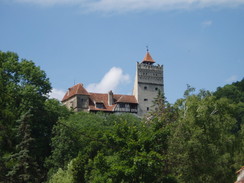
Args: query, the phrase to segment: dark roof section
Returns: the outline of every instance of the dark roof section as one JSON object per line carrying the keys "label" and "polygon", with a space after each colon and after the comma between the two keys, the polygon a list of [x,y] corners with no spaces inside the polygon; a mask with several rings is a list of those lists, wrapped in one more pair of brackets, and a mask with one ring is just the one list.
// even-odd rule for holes
{"label": "dark roof section", "polygon": [[[114,103],[111,105],[108,104],[108,94],[100,93],[90,93],[90,97],[89,95],[90,100],[89,107],[91,111],[110,111],[112,112],[118,103],[129,103],[136,104],[138,103],[135,97],[136,96],[130,95],[126,95],[114,94],[113,97]],[[104,107],[105,108],[97,108],[95,104],[96,103],[103,103]]]}

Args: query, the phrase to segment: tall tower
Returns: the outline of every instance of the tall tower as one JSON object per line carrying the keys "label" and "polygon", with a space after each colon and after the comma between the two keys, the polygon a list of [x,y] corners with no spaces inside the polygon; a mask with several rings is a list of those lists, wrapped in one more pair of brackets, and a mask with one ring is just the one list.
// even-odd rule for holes
{"label": "tall tower", "polygon": [[145,114],[154,109],[153,105],[153,101],[154,101],[158,94],[159,90],[163,93],[164,93],[163,72],[163,65],[155,65],[154,66],[155,62],[152,58],[147,48],[147,52],[142,62],[141,63],[137,62],[136,69],[135,83],[134,84],[133,94],[136,98],[138,102],[138,115],[141,116],[145,115]]}

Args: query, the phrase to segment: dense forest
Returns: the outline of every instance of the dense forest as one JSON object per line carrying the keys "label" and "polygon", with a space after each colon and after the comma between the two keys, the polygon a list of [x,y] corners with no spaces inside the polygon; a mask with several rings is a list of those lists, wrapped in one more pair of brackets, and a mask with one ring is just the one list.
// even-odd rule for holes
{"label": "dense forest", "polygon": [[155,109],[142,119],[130,114],[116,114],[73,112],[68,110],[58,101],[54,99],[49,99],[48,94],[51,90],[51,84],[44,71],[33,62],[25,59],[20,60],[17,54],[10,52],[0,52],[0,182],[7,183],[37,183],[41,182],[54,183],[122,183],[209,183],[220,182],[227,183],[234,182],[236,178],[235,171],[244,165],[244,79],[223,87],[219,87],[213,92],[202,90],[196,92],[194,88],[188,85],[184,94],[173,104],[168,103],[163,94],[159,93],[154,102]]}

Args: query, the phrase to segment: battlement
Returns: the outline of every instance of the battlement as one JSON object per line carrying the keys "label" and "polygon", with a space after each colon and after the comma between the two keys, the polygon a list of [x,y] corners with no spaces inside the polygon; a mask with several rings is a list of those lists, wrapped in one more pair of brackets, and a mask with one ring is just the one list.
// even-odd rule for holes
{"label": "battlement", "polygon": [[162,85],[163,81],[163,65],[159,65],[159,64],[155,66],[156,65],[150,65],[142,63],[137,63],[137,67],[138,81],[140,83],[148,83]]}
{"label": "battlement", "polygon": [[144,69],[157,70],[161,70],[163,67],[164,66],[159,64],[155,65],[151,65],[143,63],[141,63],[137,62],[137,68],[140,69]]}

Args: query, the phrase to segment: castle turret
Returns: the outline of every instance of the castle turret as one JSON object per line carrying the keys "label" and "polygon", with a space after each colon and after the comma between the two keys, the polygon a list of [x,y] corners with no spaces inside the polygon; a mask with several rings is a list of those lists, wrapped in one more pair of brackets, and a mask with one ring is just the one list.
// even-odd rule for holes
{"label": "castle turret", "polygon": [[89,100],[89,95],[90,95],[83,86],[84,85],[80,83],[73,86],[74,87],[69,88],[62,100],[62,103],[68,107],[66,108],[73,109],[75,111],[79,111],[81,110],[86,111],[88,110]]}
{"label": "castle turret", "polygon": [[163,65],[154,65],[155,63],[148,50],[144,58],[141,63],[137,62],[136,69],[135,83],[134,84],[133,94],[136,98],[138,102],[138,116],[142,116],[155,108],[153,106],[153,101],[154,101],[158,94],[159,90],[163,93],[164,93],[163,72]]}

